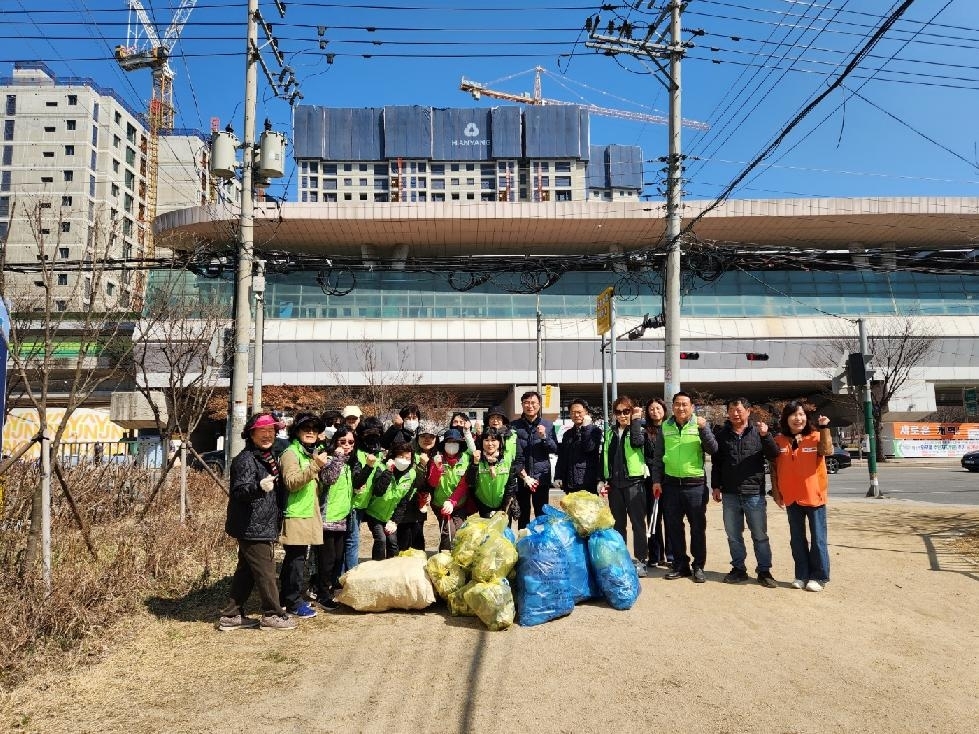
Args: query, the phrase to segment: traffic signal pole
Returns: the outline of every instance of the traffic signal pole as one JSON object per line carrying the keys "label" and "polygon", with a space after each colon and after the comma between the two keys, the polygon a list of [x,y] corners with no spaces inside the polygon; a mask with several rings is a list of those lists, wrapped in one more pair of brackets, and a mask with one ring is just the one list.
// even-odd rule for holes
{"label": "traffic signal pole", "polygon": [[[868,470],[871,484],[865,497],[882,498],[878,480],[875,429],[873,419],[873,411],[871,387],[870,372],[868,371],[865,384],[863,388],[864,396],[864,409],[865,431],[868,437]],[[864,357],[868,354],[868,342],[865,329],[864,319],[857,319],[859,332],[860,352]]]}

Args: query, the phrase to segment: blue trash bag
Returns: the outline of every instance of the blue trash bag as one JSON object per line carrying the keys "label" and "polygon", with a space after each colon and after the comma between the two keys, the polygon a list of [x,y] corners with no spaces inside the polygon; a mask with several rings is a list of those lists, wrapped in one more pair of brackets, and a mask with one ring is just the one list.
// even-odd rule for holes
{"label": "blue trash bag", "polygon": [[512,529],[508,526],[503,528],[503,535],[514,545],[516,545],[516,537]]}
{"label": "blue trash bag", "polygon": [[517,621],[522,626],[534,626],[571,613],[574,607],[574,600],[569,580],[568,565],[565,551],[561,542],[548,526],[544,526],[522,538],[517,543],[518,557],[516,581],[516,601],[518,616]]}
{"label": "blue trash bag", "polygon": [[609,604],[615,609],[624,610],[631,608],[637,599],[641,589],[636,569],[624,540],[616,530],[610,528],[593,532],[588,539],[588,552],[597,582]]}
{"label": "blue trash bag", "polygon": [[587,541],[579,534],[572,518],[561,510],[548,505],[544,507],[545,515],[540,518],[539,528],[546,524],[561,542],[565,552],[568,565],[569,580],[574,601],[578,603],[603,596],[602,590],[598,585],[590,566],[587,549]]}

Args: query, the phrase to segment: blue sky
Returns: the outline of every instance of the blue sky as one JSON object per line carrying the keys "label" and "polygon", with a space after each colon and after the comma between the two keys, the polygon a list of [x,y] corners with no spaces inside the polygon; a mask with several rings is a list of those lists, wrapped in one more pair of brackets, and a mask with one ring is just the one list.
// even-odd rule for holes
{"label": "blue sky", "polygon": [[[428,0],[340,2],[288,2],[284,20],[271,0],[259,4],[300,84],[304,104],[344,107],[408,104],[456,107],[502,105],[486,98],[478,103],[458,89],[461,76],[513,93],[532,91],[534,66],[544,66],[543,96],[635,111],[667,112],[667,95],[658,75],[634,59],[604,56],[585,46],[584,19],[599,14],[602,28],[628,20],[638,37],[655,17],[646,0],[605,4],[578,0]],[[775,198],[809,196],[979,196],[976,120],[979,109],[979,25],[974,0],[917,0],[846,80],[788,134],[782,144],[731,193],[732,198]],[[710,200],[724,190],[814,96],[826,89],[899,2],[892,0],[690,0],[683,22],[693,45],[683,66],[683,116],[711,124],[710,132],[684,129],[683,150],[687,156],[687,197]],[[48,0],[40,11],[37,0],[0,0],[0,75],[8,76],[15,60],[42,60],[59,76],[85,76],[113,89],[137,108],[144,108],[152,86],[149,71],[122,73],[111,56],[115,46],[127,41],[127,0]],[[188,20],[173,57],[178,126],[208,130],[212,116],[242,128],[246,3],[241,0],[199,0]],[[641,145],[647,161],[666,154],[666,126],[592,116],[591,142]],[[258,119],[270,118],[277,129],[291,131],[290,106],[273,95],[261,73]],[[162,36],[179,0],[142,0]],[[647,192],[655,195],[659,164],[646,165]],[[295,199],[295,180],[281,181],[278,193]],[[279,70],[271,51],[264,55],[272,71]]]}

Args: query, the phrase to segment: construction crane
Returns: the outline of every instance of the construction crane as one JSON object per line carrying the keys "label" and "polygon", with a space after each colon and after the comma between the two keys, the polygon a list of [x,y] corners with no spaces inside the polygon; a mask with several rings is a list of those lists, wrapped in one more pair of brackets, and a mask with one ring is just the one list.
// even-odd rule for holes
{"label": "construction crane", "polygon": [[[574,105],[593,114],[656,124],[667,124],[668,120],[665,116],[598,106],[593,104],[562,101],[543,97],[541,89],[541,74],[547,70],[539,66],[534,68],[535,76],[533,96],[527,93],[515,94],[492,89],[481,83],[461,78],[460,90],[470,93],[474,99],[479,100],[481,96],[533,105]],[[693,120],[683,119],[682,126],[706,131],[710,127],[705,123]]]}
{"label": "construction crane", "polygon": [[148,109],[147,119],[149,130],[146,179],[145,210],[140,219],[140,226],[144,241],[144,257],[151,258],[155,255],[153,235],[153,224],[157,209],[160,134],[172,132],[174,126],[175,110],[173,100],[173,84],[174,74],[168,62],[170,56],[182,30],[197,0],[182,0],[172,20],[161,41],[152,22],[140,0],[127,0],[130,10],[126,44],[117,46],[115,50],[115,57],[122,70],[129,72],[148,68],[152,71],[153,90]]}

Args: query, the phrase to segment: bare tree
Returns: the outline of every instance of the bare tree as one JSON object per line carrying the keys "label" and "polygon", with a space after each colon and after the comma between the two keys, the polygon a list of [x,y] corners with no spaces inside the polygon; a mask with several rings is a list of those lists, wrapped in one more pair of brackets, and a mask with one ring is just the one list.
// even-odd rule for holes
{"label": "bare tree", "polygon": [[[138,325],[134,340],[137,346],[128,354],[134,368],[136,389],[141,393],[149,407],[163,446],[168,447],[175,438],[186,442],[199,424],[213,395],[225,361],[221,340],[225,324],[229,321],[228,304],[213,296],[207,297],[198,292],[186,271],[176,266],[167,271],[160,271],[152,289],[147,292],[143,316]],[[144,515],[164,484],[176,458],[176,453],[168,456],[162,471],[145,504]]]}
{"label": "bare tree", "polygon": [[[880,439],[883,417],[888,413],[892,399],[906,387],[916,371],[936,348],[936,335],[933,326],[918,315],[905,314],[897,317],[867,321],[867,326],[870,366],[873,370],[871,397],[877,457],[878,462],[886,460],[884,447]],[[844,363],[847,354],[860,351],[858,336],[841,333],[831,337],[817,359],[824,367],[835,368]],[[842,401],[855,416],[864,416],[862,391],[851,385],[848,394],[833,397],[833,401]]]}
{"label": "bare tree", "polygon": [[[8,301],[11,318],[9,346],[10,384],[9,404],[34,408],[42,428],[49,424],[49,407],[56,406],[65,410],[52,431],[53,470],[90,551],[95,554],[86,522],[79,512],[60,465],[59,448],[73,413],[90,400],[95,392],[125,382],[126,356],[132,351],[134,315],[129,310],[128,294],[121,286],[131,274],[115,255],[119,230],[118,221],[97,212],[87,231],[88,235],[81,260],[65,259],[65,254],[76,241],[68,241],[64,223],[70,219],[71,211],[53,206],[58,197],[21,197],[17,217],[11,219],[11,234],[16,224],[23,245],[25,240],[37,259],[4,262],[0,274],[0,290]],[[36,562],[40,545],[41,486],[33,494],[31,533],[24,558],[26,569]]]}

